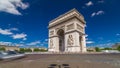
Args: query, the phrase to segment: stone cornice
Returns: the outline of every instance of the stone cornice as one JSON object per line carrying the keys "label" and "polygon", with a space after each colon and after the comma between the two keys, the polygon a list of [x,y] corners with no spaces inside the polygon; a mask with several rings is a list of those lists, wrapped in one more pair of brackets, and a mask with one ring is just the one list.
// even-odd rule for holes
{"label": "stone cornice", "polygon": [[74,7],[73,9],[61,15],[54,19],[49,22],[50,23],[54,22],[55,20],[60,19],[60,18],[66,16],[64,15],[70,14],[70,13],[75,11],[77,13],[84,18],[82,14],[80,14]]}
{"label": "stone cornice", "polygon": [[80,20],[83,24],[85,24],[84,17],[75,9],[73,9],[71,10],[66,13],[62,15],[61,15],[53,20],[49,22],[49,27],[47,28],[50,28],[52,26],[60,23],[71,18],[75,17]]}
{"label": "stone cornice", "polygon": [[50,38],[59,37],[55,35],[53,36],[48,37]]}
{"label": "stone cornice", "polygon": [[66,46],[69,47],[81,47],[79,46]]}
{"label": "stone cornice", "polygon": [[[53,27],[64,23],[72,19],[76,19],[75,18],[82,22],[79,18],[73,15],[69,17],[56,23],[48,26],[49,29]],[[83,24],[85,24],[84,22]]]}
{"label": "stone cornice", "polygon": [[47,28],[51,28],[58,25],[65,23],[70,20],[74,19],[74,17],[72,18],[68,18],[70,19],[63,20],[52,25],[48,25],[50,26]]}
{"label": "stone cornice", "polygon": [[80,33],[80,35],[85,35],[85,33],[83,33],[77,30],[71,30],[73,31],[65,32],[65,34],[67,34],[71,33],[76,32]]}

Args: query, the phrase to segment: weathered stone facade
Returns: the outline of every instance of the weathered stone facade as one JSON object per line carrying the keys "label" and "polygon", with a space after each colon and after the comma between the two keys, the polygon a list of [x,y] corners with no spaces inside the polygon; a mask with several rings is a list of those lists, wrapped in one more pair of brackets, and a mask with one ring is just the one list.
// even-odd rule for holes
{"label": "weathered stone facade", "polygon": [[52,52],[86,52],[86,47],[85,32],[85,28],[86,24],[84,20],[84,17],[75,9],[73,9],[71,10],[55,19],[51,21],[50,21],[49,25],[48,29],[49,27],[49,48],[48,50]]}

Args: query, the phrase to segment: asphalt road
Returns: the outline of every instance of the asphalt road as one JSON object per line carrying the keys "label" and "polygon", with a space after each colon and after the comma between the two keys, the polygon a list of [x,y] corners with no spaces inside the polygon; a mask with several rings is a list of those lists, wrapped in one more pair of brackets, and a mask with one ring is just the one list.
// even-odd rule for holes
{"label": "asphalt road", "polygon": [[26,55],[26,57],[20,59],[10,60],[0,61],[0,68],[49,68],[52,64],[56,64],[57,65],[53,67],[56,68],[64,68],[63,64],[68,64],[70,68],[120,68],[120,53],[118,54],[112,53],[114,54],[30,54]]}

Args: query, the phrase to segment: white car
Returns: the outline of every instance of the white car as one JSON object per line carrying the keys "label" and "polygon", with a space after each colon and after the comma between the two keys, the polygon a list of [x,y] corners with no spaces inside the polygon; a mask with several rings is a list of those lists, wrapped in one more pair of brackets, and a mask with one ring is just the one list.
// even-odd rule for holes
{"label": "white car", "polygon": [[22,54],[15,51],[8,51],[6,52],[0,52],[0,58],[1,60],[14,59],[25,57],[25,54]]}

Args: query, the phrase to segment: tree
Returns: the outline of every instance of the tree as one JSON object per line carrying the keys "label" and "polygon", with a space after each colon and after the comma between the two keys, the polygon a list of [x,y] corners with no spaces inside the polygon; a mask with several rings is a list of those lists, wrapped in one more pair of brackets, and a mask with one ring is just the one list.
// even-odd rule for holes
{"label": "tree", "polygon": [[112,48],[106,48],[108,47],[104,48],[104,50],[112,50]]}
{"label": "tree", "polygon": [[101,51],[99,47],[95,47],[96,52],[100,52]]}
{"label": "tree", "polygon": [[37,52],[41,50],[38,48],[34,48],[34,52]]}
{"label": "tree", "polygon": [[117,49],[118,50],[120,51],[120,46],[118,46]]}
{"label": "tree", "polygon": [[20,51],[21,52],[25,52],[25,49],[24,48],[20,48],[19,52]]}
{"label": "tree", "polygon": [[26,47],[25,52],[31,52],[33,51],[29,48],[27,48]]}
{"label": "tree", "polygon": [[5,48],[4,47],[0,47],[0,51],[5,51]]}

